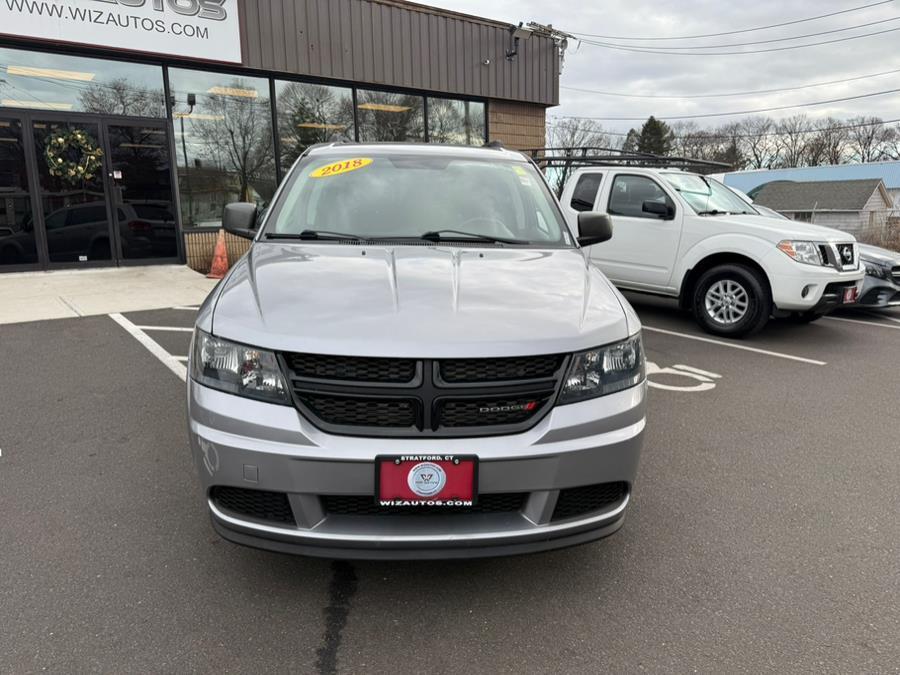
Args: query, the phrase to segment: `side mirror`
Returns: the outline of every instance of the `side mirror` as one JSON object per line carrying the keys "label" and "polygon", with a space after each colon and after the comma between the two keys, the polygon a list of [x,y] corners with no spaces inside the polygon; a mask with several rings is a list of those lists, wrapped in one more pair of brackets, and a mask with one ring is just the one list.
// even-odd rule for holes
{"label": "side mirror", "polygon": [[675,211],[674,207],[668,204],[656,201],[648,200],[643,202],[642,207],[643,212],[660,216],[665,220],[672,220],[675,216]]}
{"label": "side mirror", "polygon": [[578,214],[578,242],[580,246],[587,247],[607,241],[613,237],[613,230],[611,217],[607,213],[587,212],[583,212]]}
{"label": "side mirror", "polygon": [[247,239],[254,239],[256,235],[256,227],[258,215],[258,207],[254,204],[239,202],[225,205],[223,216],[223,226],[225,231],[240,237]]}

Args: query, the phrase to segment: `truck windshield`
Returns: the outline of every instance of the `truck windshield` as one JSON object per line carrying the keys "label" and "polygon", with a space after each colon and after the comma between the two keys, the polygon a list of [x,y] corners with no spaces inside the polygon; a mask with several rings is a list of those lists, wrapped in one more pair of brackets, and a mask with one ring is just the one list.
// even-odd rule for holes
{"label": "truck windshield", "polygon": [[268,238],[349,239],[424,239],[432,241],[475,241],[488,245],[509,245],[543,247],[569,247],[573,245],[560,212],[536,168],[523,162],[420,155],[364,155],[309,157],[295,168],[266,225],[264,235]]}
{"label": "truck windshield", "polygon": [[743,200],[728,188],[717,181],[693,174],[674,174],[663,174],[665,179],[685,200],[699,215],[740,214],[749,214],[758,215],[752,206]]}

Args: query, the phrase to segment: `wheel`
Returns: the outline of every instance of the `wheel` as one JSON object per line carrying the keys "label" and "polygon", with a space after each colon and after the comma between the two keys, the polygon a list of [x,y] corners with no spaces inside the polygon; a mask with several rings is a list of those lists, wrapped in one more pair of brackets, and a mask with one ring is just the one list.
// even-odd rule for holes
{"label": "wheel", "polygon": [[799,312],[791,316],[791,318],[794,322],[803,324],[810,323],[814,322],[822,318],[825,315],[818,313],[808,312]]}
{"label": "wheel", "polygon": [[695,318],[704,330],[715,335],[734,337],[748,336],[761,330],[769,320],[772,310],[772,301],[766,280],[758,271],[740,264],[724,264],[710,269],[701,275],[695,286],[693,296],[693,309]]}

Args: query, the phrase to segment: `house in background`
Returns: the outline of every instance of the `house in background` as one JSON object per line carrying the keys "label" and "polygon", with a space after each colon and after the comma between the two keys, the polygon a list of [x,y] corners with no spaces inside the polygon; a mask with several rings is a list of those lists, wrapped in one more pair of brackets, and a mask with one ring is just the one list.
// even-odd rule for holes
{"label": "house in background", "polygon": [[764,169],[733,172],[717,176],[727,185],[749,194],[764,184],[776,181],[812,182],[831,181],[848,181],[868,179],[880,179],[884,184],[896,206],[900,207],[900,161],[882,161],[866,163],[777,169]]}
{"label": "house in background", "polygon": [[754,202],[775,210],[794,220],[835,228],[865,239],[876,238],[895,228],[900,227],[900,209],[895,208],[893,199],[880,177],[875,179],[798,182],[779,180],[766,183],[749,192]]}

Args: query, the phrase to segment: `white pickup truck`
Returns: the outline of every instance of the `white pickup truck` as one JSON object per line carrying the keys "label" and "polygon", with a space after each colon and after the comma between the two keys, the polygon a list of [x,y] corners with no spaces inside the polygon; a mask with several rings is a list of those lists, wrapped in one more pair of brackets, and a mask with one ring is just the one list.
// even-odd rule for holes
{"label": "white pickup truck", "polygon": [[841,305],[855,303],[864,277],[854,236],[833,229],[762,215],[723,184],[703,176],[676,170],[615,166],[579,168],[567,182],[560,200],[573,228],[579,213],[587,211],[606,212],[613,218],[614,238],[590,249],[591,260],[621,289],[679,298],[681,307],[692,311],[699,324],[709,333],[734,337],[750,335],[760,330],[772,316],[791,316],[801,321],[812,321]]}

